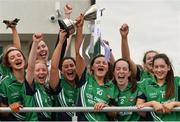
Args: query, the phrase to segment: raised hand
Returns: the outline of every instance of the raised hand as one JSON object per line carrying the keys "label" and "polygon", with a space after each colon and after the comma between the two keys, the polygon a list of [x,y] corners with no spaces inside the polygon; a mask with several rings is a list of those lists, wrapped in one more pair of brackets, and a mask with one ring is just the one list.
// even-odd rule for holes
{"label": "raised hand", "polygon": [[64,6],[64,10],[65,14],[71,14],[72,12],[72,6],[69,4],[67,4]]}
{"label": "raised hand", "polygon": [[122,37],[127,37],[129,30],[129,28],[127,24],[123,24],[119,30]]}
{"label": "raised hand", "polygon": [[76,18],[77,23],[76,24],[77,29],[78,28],[82,28],[84,23],[84,15],[81,13],[79,17]]}
{"label": "raised hand", "polygon": [[65,30],[60,29],[59,36],[59,41],[63,44],[65,40],[67,33]]}
{"label": "raised hand", "polygon": [[33,35],[33,40],[34,42],[38,42],[38,43],[43,40],[43,36],[42,33],[36,33],[34,34]]}

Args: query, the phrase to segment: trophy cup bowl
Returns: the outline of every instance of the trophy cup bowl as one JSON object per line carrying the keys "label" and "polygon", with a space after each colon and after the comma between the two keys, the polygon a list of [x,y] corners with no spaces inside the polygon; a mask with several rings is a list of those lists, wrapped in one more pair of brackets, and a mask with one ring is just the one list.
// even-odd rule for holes
{"label": "trophy cup bowl", "polygon": [[[65,30],[67,33],[66,37],[68,38],[69,36],[70,35],[74,33],[75,31],[75,26],[77,22],[67,18],[66,18],[62,20],[58,20],[59,25],[61,29]],[[85,13],[84,16],[84,20],[89,21],[91,21],[96,19],[97,9],[96,5],[92,5]]]}

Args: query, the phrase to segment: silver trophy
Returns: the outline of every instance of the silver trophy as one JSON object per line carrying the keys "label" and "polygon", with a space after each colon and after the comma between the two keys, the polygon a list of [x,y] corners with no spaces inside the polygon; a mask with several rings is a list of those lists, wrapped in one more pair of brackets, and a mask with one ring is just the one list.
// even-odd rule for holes
{"label": "silver trophy", "polygon": [[[67,35],[65,36],[69,37],[69,35],[73,34],[75,31],[75,26],[77,22],[76,20],[73,20],[66,18],[62,20],[58,20],[59,25],[61,29],[64,29],[67,33]],[[98,10],[96,5],[92,5],[85,13],[84,16],[84,20],[89,21],[95,20],[96,18],[97,10]]]}

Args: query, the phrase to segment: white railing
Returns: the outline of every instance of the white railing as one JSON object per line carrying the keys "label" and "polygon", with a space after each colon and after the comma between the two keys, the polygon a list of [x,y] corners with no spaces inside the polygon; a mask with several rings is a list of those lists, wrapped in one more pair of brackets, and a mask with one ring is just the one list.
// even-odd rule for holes
{"label": "white railing", "polygon": [[[21,108],[19,112],[43,112],[41,111],[46,112],[151,112],[155,110],[151,107],[146,107],[139,109],[138,108],[133,106],[128,106],[130,107],[106,107],[104,108],[100,111],[94,111],[94,107],[27,107]],[[10,108],[8,107],[0,107],[0,112],[12,112]],[[175,112],[180,112],[180,107],[176,107],[171,110]]]}

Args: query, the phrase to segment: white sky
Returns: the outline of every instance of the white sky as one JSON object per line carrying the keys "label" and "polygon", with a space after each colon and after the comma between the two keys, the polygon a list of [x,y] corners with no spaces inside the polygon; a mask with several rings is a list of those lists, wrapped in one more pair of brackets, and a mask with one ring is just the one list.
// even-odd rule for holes
{"label": "white sky", "polygon": [[166,53],[171,60],[174,67],[175,73],[176,75],[180,76],[180,0],[96,0],[97,5],[100,7],[105,8],[101,22],[101,28],[102,38],[109,41],[116,59],[121,57],[120,40],[119,28],[123,23],[127,23],[129,26],[129,43],[131,55],[132,59],[137,63],[141,64],[143,55],[145,51],[152,49],[157,51],[161,53]]}

